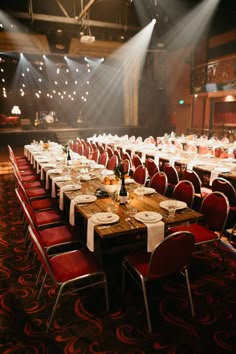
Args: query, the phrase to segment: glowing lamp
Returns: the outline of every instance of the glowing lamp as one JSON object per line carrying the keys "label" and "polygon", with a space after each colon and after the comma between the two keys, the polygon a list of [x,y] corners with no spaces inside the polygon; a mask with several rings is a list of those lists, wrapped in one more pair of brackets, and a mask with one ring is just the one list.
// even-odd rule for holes
{"label": "glowing lamp", "polygon": [[14,105],[11,111],[12,114],[16,115],[20,115],[21,113],[21,111],[19,107],[20,106]]}

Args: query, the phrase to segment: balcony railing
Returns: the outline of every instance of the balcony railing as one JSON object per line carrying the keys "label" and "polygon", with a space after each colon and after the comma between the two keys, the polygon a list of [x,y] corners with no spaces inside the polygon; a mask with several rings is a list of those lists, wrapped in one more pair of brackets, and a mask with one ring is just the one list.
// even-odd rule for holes
{"label": "balcony railing", "polygon": [[206,64],[197,66],[192,69],[191,73],[191,93],[210,92],[219,91],[232,90],[236,89],[236,55],[232,57],[210,62]]}

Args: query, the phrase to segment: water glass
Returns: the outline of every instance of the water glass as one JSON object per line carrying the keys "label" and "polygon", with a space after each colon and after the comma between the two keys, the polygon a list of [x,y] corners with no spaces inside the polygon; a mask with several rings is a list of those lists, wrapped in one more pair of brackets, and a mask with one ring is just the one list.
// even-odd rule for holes
{"label": "water glass", "polygon": [[168,215],[170,218],[174,217],[176,210],[177,205],[177,201],[174,199],[169,199],[168,202]]}

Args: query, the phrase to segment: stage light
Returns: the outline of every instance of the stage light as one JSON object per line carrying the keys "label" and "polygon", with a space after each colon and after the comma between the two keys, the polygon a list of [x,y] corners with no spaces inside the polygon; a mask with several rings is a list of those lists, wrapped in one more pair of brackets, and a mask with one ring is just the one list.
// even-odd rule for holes
{"label": "stage light", "polygon": [[20,115],[21,113],[21,111],[19,107],[20,106],[14,105],[11,111],[12,114],[16,115]]}

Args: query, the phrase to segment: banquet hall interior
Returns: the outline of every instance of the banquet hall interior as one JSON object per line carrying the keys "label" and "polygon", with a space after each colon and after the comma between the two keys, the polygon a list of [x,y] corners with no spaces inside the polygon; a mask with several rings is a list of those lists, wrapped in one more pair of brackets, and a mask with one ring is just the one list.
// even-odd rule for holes
{"label": "banquet hall interior", "polygon": [[[133,353],[219,354],[236,352],[235,286],[236,242],[236,0],[9,0],[1,4],[0,15],[0,272],[0,352],[6,354],[37,353]],[[176,199],[174,215],[170,214],[168,203]],[[154,271],[150,265],[152,261],[159,269]],[[178,257],[182,263],[177,270]]]}

